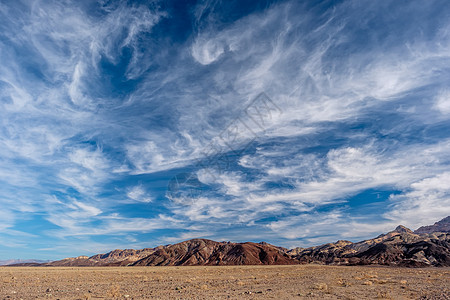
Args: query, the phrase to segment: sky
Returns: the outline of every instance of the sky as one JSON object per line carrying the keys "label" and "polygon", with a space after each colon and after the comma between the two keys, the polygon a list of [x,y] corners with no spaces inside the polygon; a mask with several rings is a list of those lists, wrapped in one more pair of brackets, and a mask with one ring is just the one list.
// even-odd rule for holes
{"label": "sky", "polygon": [[414,1],[365,0],[319,1],[220,0],[188,1],[0,0],[0,259],[53,259],[107,252],[114,249],[154,247],[196,238],[238,242],[263,241],[286,247],[306,247],[339,240],[359,241],[390,231],[400,224],[415,229],[450,216],[450,6],[446,0]]}

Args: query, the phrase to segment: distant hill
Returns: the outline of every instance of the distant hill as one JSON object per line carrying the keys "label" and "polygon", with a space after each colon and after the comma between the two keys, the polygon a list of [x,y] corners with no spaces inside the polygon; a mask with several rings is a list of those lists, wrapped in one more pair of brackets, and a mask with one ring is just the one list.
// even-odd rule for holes
{"label": "distant hill", "polygon": [[91,257],[85,256],[80,256],[72,258],[66,258],[62,260],[50,262],[43,265],[50,266],[125,266],[130,265],[139,260],[148,256],[157,250],[165,246],[160,246],[155,248],[147,248],[139,250],[129,249],[122,250],[118,249],[112,251],[105,254],[97,254]]}
{"label": "distant hill", "polygon": [[355,243],[343,240],[314,247],[288,249],[272,245],[264,242],[258,243],[247,242],[243,243],[220,242],[204,239],[194,239],[175,244],[138,250],[130,249],[122,250],[118,249],[104,254],[98,254],[90,257],[82,256],[46,263],[27,265],[54,266],[181,266],[204,265],[286,265],[304,263],[314,263],[340,265],[366,265],[370,264],[394,266],[422,267],[427,266],[450,266],[450,233],[448,229],[450,217],[447,217],[433,225],[421,227],[414,232],[400,224],[395,230],[372,239],[361,241]]}
{"label": "distant hill", "polygon": [[11,259],[9,260],[0,260],[0,266],[14,265],[19,264],[41,264],[46,263],[51,261],[49,260],[45,260],[27,259]]}

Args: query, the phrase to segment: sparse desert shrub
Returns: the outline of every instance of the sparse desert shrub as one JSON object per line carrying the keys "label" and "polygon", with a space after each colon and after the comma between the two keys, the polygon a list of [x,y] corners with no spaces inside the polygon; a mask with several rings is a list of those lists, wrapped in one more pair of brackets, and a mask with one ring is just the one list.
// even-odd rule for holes
{"label": "sparse desert shrub", "polygon": [[336,283],[337,283],[338,286],[347,287],[351,285],[349,282],[343,279],[338,279]]}
{"label": "sparse desert shrub", "polygon": [[107,294],[108,297],[116,298],[120,297],[120,287],[119,285],[115,285],[111,287]]}
{"label": "sparse desert shrub", "polygon": [[324,283],[319,283],[315,285],[315,289],[323,291],[327,291],[328,289],[328,285]]}
{"label": "sparse desert shrub", "polygon": [[389,296],[388,292],[384,291],[378,291],[377,294],[377,299],[391,299],[391,297]]}

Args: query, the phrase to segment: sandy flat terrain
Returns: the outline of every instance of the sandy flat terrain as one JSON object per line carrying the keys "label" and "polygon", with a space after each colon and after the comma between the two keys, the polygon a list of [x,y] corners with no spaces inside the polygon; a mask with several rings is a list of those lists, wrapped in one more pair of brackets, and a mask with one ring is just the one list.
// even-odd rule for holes
{"label": "sandy flat terrain", "polygon": [[286,266],[178,267],[88,267],[84,268],[74,267],[46,267],[42,268],[28,267],[0,267],[0,299],[306,299],[310,298],[325,299],[450,299],[450,268],[409,269],[405,268],[324,266],[314,265]]}

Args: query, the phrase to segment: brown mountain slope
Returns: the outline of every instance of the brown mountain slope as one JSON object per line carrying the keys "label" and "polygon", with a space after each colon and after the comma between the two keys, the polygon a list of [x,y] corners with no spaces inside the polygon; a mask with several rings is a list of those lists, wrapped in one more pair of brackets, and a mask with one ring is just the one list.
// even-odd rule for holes
{"label": "brown mountain slope", "polygon": [[73,258],[65,258],[65,259],[44,264],[46,266],[125,266],[133,263],[149,255],[158,249],[159,249],[165,246],[160,246],[156,248],[147,248],[139,250],[129,249],[122,250],[118,249],[112,251],[104,254],[99,254],[89,257],[85,256],[81,256]]}
{"label": "brown mountain slope", "polygon": [[77,256],[79,257],[74,257],[66,258],[64,259],[43,264],[45,266],[93,266],[102,265],[94,261],[90,260],[89,257],[85,256]]}
{"label": "brown mountain slope", "polygon": [[140,250],[128,249],[123,250],[117,249],[108,253],[104,254],[100,254],[92,256],[89,259],[97,262],[101,264],[118,265],[125,266],[123,265],[128,265],[137,261],[153,253],[158,249],[162,248],[165,246],[160,246],[156,248],[145,248]]}
{"label": "brown mountain slope", "polygon": [[288,251],[288,254],[290,254],[303,263],[318,262],[329,264],[334,263],[338,264],[343,263],[347,263],[348,258],[367,250],[371,247],[397,236],[401,236],[404,240],[413,241],[419,239],[419,236],[411,236],[412,231],[401,225],[394,230],[386,234],[383,234],[375,238],[355,243],[349,241],[341,240],[334,243],[328,243],[323,245],[306,248],[296,248]]}
{"label": "brown mountain slope", "polygon": [[163,248],[158,250],[146,257],[134,263],[133,266],[158,266],[203,265],[278,265],[295,264],[299,263],[277,247],[266,243],[262,243],[258,244],[249,242],[245,243],[217,242],[205,239],[194,239]]}

